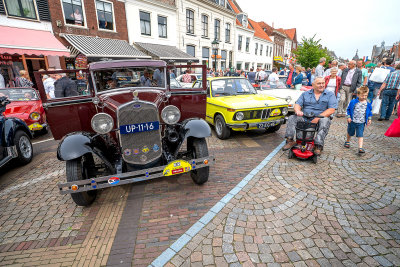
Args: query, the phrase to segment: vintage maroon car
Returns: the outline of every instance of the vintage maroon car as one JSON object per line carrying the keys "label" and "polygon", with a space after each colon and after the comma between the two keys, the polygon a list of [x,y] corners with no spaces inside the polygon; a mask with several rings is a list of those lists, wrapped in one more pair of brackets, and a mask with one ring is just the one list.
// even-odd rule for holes
{"label": "vintage maroon car", "polygon": [[43,108],[42,103],[36,90],[32,88],[2,88],[0,91],[0,96],[7,96],[11,103],[7,105],[6,111],[4,113],[4,117],[15,117],[20,119],[24,121],[29,128],[33,133],[38,132],[46,132],[47,128],[46,115]]}
{"label": "vintage maroon car", "polygon": [[[86,95],[68,96],[47,100],[43,86],[39,81],[38,86],[50,126],[55,139],[62,139],[59,145],[57,154],[59,160],[66,161],[66,183],[58,184],[61,194],[70,193],[76,204],[86,206],[94,201],[98,189],[189,172],[195,184],[204,184],[209,178],[209,167],[215,160],[209,155],[206,140],[211,134],[210,128],[204,120],[206,112],[206,88],[187,89],[181,88],[170,88],[168,68],[164,61],[123,60],[91,63],[86,71],[79,71],[81,77],[88,81]],[[35,72],[36,80],[40,80],[40,75],[44,73],[57,73],[61,71]],[[205,66],[200,66],[203,71],[205,80]],[[58,92],[60,96],[66,92]],[[71,74],[72,70],[64,71]]]}

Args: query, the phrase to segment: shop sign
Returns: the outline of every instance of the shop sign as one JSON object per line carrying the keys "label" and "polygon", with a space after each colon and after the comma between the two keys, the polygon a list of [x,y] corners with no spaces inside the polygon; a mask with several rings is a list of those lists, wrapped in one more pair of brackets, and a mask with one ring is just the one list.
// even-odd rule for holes
{"label": "shop sign", "polygon": [[88,64],[88,60],[86,56],[82,54],[79,54],[75,59],[75,68],[78,69],[86,69]]}
{"label": "shop sign", "polygon": [[282,57],[280,56],[275,56],[274,59],[276,61],[283,61]]}
{"label": "shop sign", "polygon": [[0,54],[0,65],[8,65],[12,66],[13,65],[12,61],[12,57],[7,55]]}

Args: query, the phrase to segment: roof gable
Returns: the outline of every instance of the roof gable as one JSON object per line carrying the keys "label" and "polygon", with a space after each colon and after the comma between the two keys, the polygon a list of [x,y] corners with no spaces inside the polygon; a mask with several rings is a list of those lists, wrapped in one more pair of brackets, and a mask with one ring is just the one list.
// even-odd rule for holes
{"label": "roof gable", "polygon": [[254,35],[255,36],[259,38],[264,39],[268,41],[272,42],[272,41],[268,35],[262,28],[259,23],[256,22],[250,19],[247,20],[249,20],[249,24],[251,24],[255,32]]}

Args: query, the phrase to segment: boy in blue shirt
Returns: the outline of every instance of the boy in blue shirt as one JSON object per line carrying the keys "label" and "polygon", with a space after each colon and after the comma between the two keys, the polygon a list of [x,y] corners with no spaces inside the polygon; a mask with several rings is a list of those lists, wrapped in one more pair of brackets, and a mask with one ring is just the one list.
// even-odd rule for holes
{"label": "boy in blue shirt", "polygon": [[354,136],[355,134],[358,139],[359,153],[362,154],[366,152],[363,148],[363,134],[365,125],[369,126],[371,124],[372,114],[372,107],[371,103],[367,101],[369,90],[367,86],[362,86],[357,89],[357,98],[352,100],[351,101],[347,109],[347,119],[348,123],[347,134],[347,140],[344,145],[346,148],[350,148],[350,142],[351,136]]}

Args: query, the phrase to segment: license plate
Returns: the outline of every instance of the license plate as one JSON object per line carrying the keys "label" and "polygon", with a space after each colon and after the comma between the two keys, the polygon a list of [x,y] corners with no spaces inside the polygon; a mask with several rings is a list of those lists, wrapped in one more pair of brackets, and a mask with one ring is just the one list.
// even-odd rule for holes
{"label": "license plate", "polygon": [[43,129],[43,126],[38,123],[34,123],[30,125],[29,124],[29,129],[32,131],[39,130]]}
{"label": "license plate", "polygon": [[271,122],[258,123],[257,125],[257,128],[266,128],[274,126],[280,123],[278,122],[280,121],[273,121]]}
{"label": "license plate", "polygon": [[177,160],[170,163],[164,168],[163,175],[166,176],[170,176],[187,172],[191,171],[192,167],[190,163],[186,161],[182,160]]}
{"label": "license plate", "polygon": [[123,134],[129,134],[141,132],[151,131],[158,130],[159,128],[159,122],[157,121],[153,121],[155,122],[147,122],[143,123],[135,124],[124,125],[120,126],[120,133]]}

